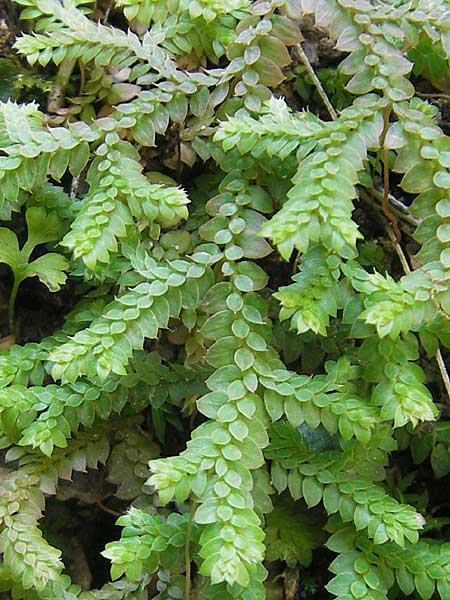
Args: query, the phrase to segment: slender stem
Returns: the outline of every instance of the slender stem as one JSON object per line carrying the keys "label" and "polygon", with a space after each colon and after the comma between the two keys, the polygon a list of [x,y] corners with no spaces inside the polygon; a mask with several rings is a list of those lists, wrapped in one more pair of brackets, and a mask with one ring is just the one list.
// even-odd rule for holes
{"label": "slender stem", "polygon": [[450,101],[450,96],[449,94],[441,93],[425,93],[417,92],[416,90],[415,94],[421,98],[428,99],[444,99],[442,100]]}
{"label": "slender stem", "polygon": [[387,226],[387,231],[395,250],[403,268],[406,275],[412,272],[405,254],[400,244],[391,227]]}
{"label": "slender stem", "polygon": [[10,334],[14,335],[15,333],[14,328],[15,330],[14,323],[14,313],[15,303],[19,286],[22,281],[14,275],[14,281],[12,289],[10,294],[8,306],[8,316],[9,330]]}
{"label": "slender stem", "polygon": [[298,269],[298,265],[300,257],[300,253],[301,252],[297,251],[295,257],[292,272],[293,275],[297,273]]}
{"label": "slender stem", "polygon": [[440,349],[439,347],[436,353],[436,359],[440,372],[447,394],[449,401],[450,399],[450,380],[446,366]]}
{"label": "slender stem", "polygon": [[80,96],[84,93],[85,83],[85,70],[83,62],[79,58],[78,63],[80,75],[80,79],[79,92]]}
{"label": "slender stem", "polygon": [[116,511],[103,504],[103,502],[99,500],[97,500],[96,503],[97,506],[105,512],[106,512],[114,516],[118,517],[122,516],[123,513]]}
{"label": "slender stem", "polygon": [[194,502],[191,507],[191,511],[187,525],[185,543],[184,551],[185,559],[185,587],[184,600],[190,600],[191,594],[191,565],[190,548],[190,544],[192,529],[193,517],[196,509],[196,505]]}
{"label": "slender stem", "polygon": [[320,80],[316,74],[300,42],[296,46],[297,51],[311,78],[320,96],[330,115],[333,120],[336,120],[338,116],[324,89]]}
{"label": "slender stem", "polygon": [[390,192],[389,187],[390,183],[389,172],[389,162],[388,149],[385,142],[389,126],[389,120],[391,108],[389,106],[385,108],[383,116],[384,122],[383,132],[381,137],[383,152],[383,190],[382,209],[385,215],[391,224],[397,240],[400,241],[401,237],[401,233],[399,228],[397,219],[390,209],[389,204],[389,194]]}
{"label": "slender stem", "polygon": [[[409,207],[396,197],[391,193],[388,193],[388,198],[390,209],[394,213],[397,218],[405,221],[410,224],[416,228],[422,223],[423,219],[419,218],[415,216],[409,211]],[[369,191],[371,191],[376,200],[382,201],[384,194],[375,188],[373,188]]]}
{"label": "slender stem", "polygon": [[106,9],[104,16],[101,22],[102,22],[103,25],[106,25],[108,22],[109,17],[112,7],[112,3],[109,3],[109,4]]}
{"label": "slender stem", "polygon": [[101,470],[97,478],[95,488],[95,502],[98,507],[104,511],[117,517],[119,517],[123,514],[110,508],[104,504],[101,492],[104,480],[105,474],[104,470]]}

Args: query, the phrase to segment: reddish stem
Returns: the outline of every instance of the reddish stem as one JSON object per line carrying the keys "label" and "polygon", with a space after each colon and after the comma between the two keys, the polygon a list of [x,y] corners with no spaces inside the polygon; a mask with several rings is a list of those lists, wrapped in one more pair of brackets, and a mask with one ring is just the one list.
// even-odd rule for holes
{"label": "reddish stem", "polygon": [[391,211],[389,205],[389,162],[388,149],[385,143],[387,133],[389,125],[390,107],[386,107],[384,111],[384,126],[382,134],[383,158],[383,190],[382,209],[384,214],[391,224],[397,241],[401,241],[401,233],[398,225],[398,221],[394,214]]}

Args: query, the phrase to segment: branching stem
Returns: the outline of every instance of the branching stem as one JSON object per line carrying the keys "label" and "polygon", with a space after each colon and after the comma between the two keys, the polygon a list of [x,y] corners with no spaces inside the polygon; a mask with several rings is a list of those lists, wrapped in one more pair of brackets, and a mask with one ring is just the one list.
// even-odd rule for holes
{"label": "branching stem", "polygon": [[320,96],[332,119],[336,120],[338,117],[337,113],[334,108],[328,97],[324,88],[320,80],[316,74],[300,42],[296,46],[297,51],[313,82]]}

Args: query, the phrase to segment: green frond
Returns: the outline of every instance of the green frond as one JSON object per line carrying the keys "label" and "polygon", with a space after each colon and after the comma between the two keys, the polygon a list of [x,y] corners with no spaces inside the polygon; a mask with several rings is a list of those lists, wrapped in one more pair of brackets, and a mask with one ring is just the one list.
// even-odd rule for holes
{"label": "green frond", "polygon": [[178,0],[171,0],[167,2],[160,0],[117,0],[116,5],[123,8],[125,16],[135,29],[140,30],[149,26],[151,22],[155,31],[158,27],[162,35],[161,45],[167,50],[175,55],[196,55],[201,60],[204,54],[215,63],[224,55],[227,47],[236,37],[235,29],[238,22],[238,18],[246,15],[250,4],[247,0],[233,0],[227,3],[220,0],[196,0],[192,1]]}
{"label": "green frond", "polygon": [[[424,518],[410,506],[399,504],[396,500],[385,493],[382,487],[364,475],[363,466],[356,456],[350,461],[351,449],[347,449],[343,452],[327,451],[315,456],[311,456],[311,451],[298,456],[292,454],[288,457],[278,442],[274,447],[269,446],[268,455],[272,460],[272,479],[278,492],[288,489],[294,500],[303,498],[309,507],[313,507],[322,502],[326,511],[330,516],[338,512],[345,523],[353,519],[357,531],[367,530],[367,536],[377,544],[383,544],[390,540],[403,547],[406,539],[414,544],[418,539],[418,531],[424,526]],[[364,454],[363,448],[356,442],[358,449],[354,454]]]}
{"label": "green frond", "polygon": [[129,228],[139,220],[141,229],[145,223],[157,222],[165,227],[177,225],[178,221],[189,217],[186,205],[189,201],[183,190],[150,183],[143,173],[138,154],[130,144],[121,141],[117,135],[108,134],[106,141],[96,151],[97,156],[90,166],[87,179],[92,190],[83,201],[84,205],[71,225],[71,230],[61,242],[72,251],[75,259],[81,258],[88,269],[94,272],[98,263],[109,264],[111,253],[117,253],[119,249],[118,240],[127,237]]}
{"label": "green frond", "polygon": [[364,591],[368,598],[379,599],[387,597],[388,590],[396,583],[406,596],[415,592],[424,600],[431,597],[435,591],[442,600],[446,599],[449,589],[447,543],[429,539],[423,539],[414,544],[408,544],[401,550],[391,544],[376,546],[359,534],[350,526],[343,526],[336,523],[332,528],[333,533],[326,546],[340,554],[330,566],[330,570],[337,575],[327,586],[328,591],[338,598],[344,598],[347,594],[355,598]]}
{"label": "green frond", "polygon": [[179,16],[183,17],[184,13],[194,24],[200,17],[208,24],[217,19],[220,15],[229,14],[235,11],[248,9],[249,4],[248,0],[231,0],[229,3],[222,0],[196,0],[192,1],[184,0],[169,0],[167,3],[162,0],[117,0],[116,5],[124,8],[124,13],[129,21],[136,20],[140,25],[148,26],[151,22],[158,23],[165,23],[170,16]]}
{"label": "green frond", "polygon": [[338,309],[342,309],[348,299],[349,294],[344,285],[339,284],[341,259],[332,255],[328,255],[327,251],[321,246],[314,246],[301,258],[300,272],[292,278],[295,283],[280,288],[273,296],[281,303],[280,320],[290,319],[291,329],[295,330],[300,334],[309,330],[326,336],[330,317],[336,317]]}
{"label": "green frond", "polygon": [[118,68],[126,68],[140,60],[149,61],[154,69],[167,72],[175,68],[175,64],[163,50],[155,45],[155,39],[150,31],[142,41],[132,32],[125,33],[118,29],[94,23],[77,9],[70,0],[66,0],[62,4],[56,0],[35,0],[36,9],[44,15],[50,15],[59,22],[61,26],[45,33],[23,34],[15,43],[16,50],[27,57],[28,62],[32,65],[37,62],[44,67],[51,61],[58,65],[64,60],[73,60],[80,59],[87,64],[93,61],[98,66],[106,67],[112,65]]}
{"label": "green frond", "polygon": [[343,269],[350,277],[353,287],[364,296],[364,310],[359,317],[375,327],[380,338],[387,336],[395,338],[401,333],[416,331],[434,319],[436,310],[433,302],[432,291],[432,280],[425,270],[417,270],[403,277],[397,282],[388,275],[384,276],[378,273],[369,274],[360,268],[353,269],[347,264]]}
{"label": "green frond", "polygon": [[[50,31],[59,27],[61,27],[61,23],[58,21],[57,16],[52,14],[48,4],[41,3],[41,0],[17,0],[17,3],[24,7],[20,13],[20,18],[26,20],[33,20],[33,28],[37,31]],[[90,14],[92,11],[91,5],[93,0],[72,0],[69,6],[72,6],[84,14]]]}
{"label": "green frond", "polygon": [[[125,375],[125,367],[129,362],[133,352],[142,349],[145,338],[153,339],[157,337],[159,329],[167,327],[169,318],[178,316],[183,305],[188,304],[193,287],[199,298],[203,289],[208,289],[210,272],[204,264],[205,256],[197,258],[194,253],[192,262],[180,261],[172,267],[171,265],[159,270],[153,260],[153,272],[149,273],[149,281],[141,283],[120,296],[106,307],[104,315],[93,322],[92,326],[75,334],[70,340],[53,351],[49,358],[52,364],[52,375],[55,380],[60,379],[69,382],[74,382],[81,376],[106,378],[111,372],[120,375]],[[211,255],[206,255],[206,265],[212,259]]]}
{"label": "green frond", "polygon": [[[183,564],[186,532],[189,519],[189,514],[180,515],[176,513],[171,513],[165,522],[160,516],[154,516],[134,507],[124,516],[119,518],[117,524],[124,527],[121,540],[109,543],[101,554],[112,561],[112,578],[116,579],[125,573],[130,582],[138,579],[142,573],[154,573],[157,569],[170,568],[176,571],[176,562]],[[198,534],[195,528],[192,537],[192,542],[196,541]]]}
{"label": "green frond", "polygon": [[255,565],[262,562],[264,548],[261,521],[255,512],[251,492],[253,485],[251,471],[261,466],[263,462],[262,448],[269,442],[266,431],[267,419],[262,400],[257,391],[261,368],[273,354],[266,341],[271,331],[264,318],[265,304],[254,292],[265,286],[266,277],[255,264],[239,260],[246,255],[246,239],[242,238],[247,222],[251,223],[257,213],[245,207],[252,203],[252,196],[247,193],[244,180],[235,180],[223,185],[222,193],[208,201],[207,208],[212,218],[200,228],[203,238],[221,245],[228,262],[224,273],[229,283],[213,286],[204,300],[208,317],[201,330],[210,346],[207,355],[208,364],[218,369],[207,382],[210,392],[197,401],[198,408],[210,420],[194,431],[185,451],[179,457],[150,462],[152,473],[149,483],[156,486],[163,502],[168,502],[174,495],[180,502],[192,491],[201,502],[195,514],[195,522],[204,526],[200,539],[201,573],[210,576],[213,585],[222,582],[248,587]]}
{"label": "green frond", "polygon": [[397,154],[393,170],[404,175],[401,181],[401,186],[407,193],[418,194],[411,208],[422,220],[414,236],[422,246],[417,256],[418,260],[423,264],[439,261],[446,272],[450,263],[446,262],[450,254],[447,248],[447,239],[446,232],[449,226],[447,222],[448,217],[445,208],[448,198],[450,183],[449,164],[446,158],[450,151],[450,140],[436,124],[425,103],[412,103],[408,105],[400,105],[396,111],[399,121],[392,126],[387,139],[390,148],[394,149]]}
{"label": "green frond", "polygon": [[213,138],[217,142],[221,142],[225,152],[236,147],[241,154],[251,153],[256,159],[265,154],[269,157],[275,156],[284,159],[290,154],[301,148],[300,152],[302,156],[306,156],[327,132],[326,125],[309,113],[304,113],[293,115],[283,99],[270,98],[257,120],[249,115],[238,117],[230,117],[221,123],[219,129]]}
{"label": "green frond", "polygon": [[359,2],[355,0],[332,0],[328,3],[318,2],[311,0],[301,0],[302,9],[307,14],[313,14],[317,25],[330,31],[332,38],[336,40],[336,48],[344,52],[350,52],[349,56],[340,63],[340,72],[352,76],[345,89],[354,94],[366,94],[375,90],[394,103],[411,98],[414,94],[414,87],[406,77],[411,72],[413,65],[402,53],[401,47],[405,41],[405,33],[398,23],[408,8],[391,8],[388,3],[377,5],[368,1]]}
{"label": "green frond", "polygon": [[[3,470],[0,497],[0,537],[2,545],[4,565],[10,578],[20,583],[25,590],[33,589],[39,592],[44,590],[48,583],[59,579],[63,566],[60,558],[61,552],[49,545],[43,537],[38,525],[45,504],[44,493],[55,493],[55,487],[58,477],[70,477],[73,469],[83,470],[87,464],[95,468],[99,461],[105,461],[109,451],[108,443],[104,436],[99,435],[93,443],[89,436],[82,436],[72,443],[70,447],[51,458],[42,461],[33,456],[10,450],[8,458],[12,460],[19,458],[19,468],[15,471]],[[84,454],[84,464],[80,459]]]}
{"label": "green frond", "polygon": [[289,259],[295,247],[300,253],[305,253],[312,244],[319,242],[330,252],[347,259],[355,257],[356,251],[356,241],[362,236],[352,218],[353,206],[352,200],[357,196],[355,185],[359,182],[358,173],[362,168],[367,157],[367,149],[378,145],[382,129],[381,115],[373,110],[379,101],[367,98],[346,113],[346,118],[329,124],[327,130],[313,152],[300,161],[299,168],[293,179],[294,185],[289,192],[287,200],[280,210],[261,230],[264,235],[271,238],[284,258]]}
{"label": "green frond", "polygon": [[89,143],[98,139],[102,134],[100,128],[92,128],[83,123],[76,123],[68,127],[57,127],[49,128],[45,125],[44,114],[38,110],[36,104],[20,105],[8,101],[7,103],[0,103],[0,145],[3,155],[0,159],[0,179],[2,183],[0,195],[0,215],[5,219],[10,218],[11,207],[17,210],[26,199],[21,193],[46,189],[48,176],[59,182],[67,169],[74,176],[78,175],[89,159]]}

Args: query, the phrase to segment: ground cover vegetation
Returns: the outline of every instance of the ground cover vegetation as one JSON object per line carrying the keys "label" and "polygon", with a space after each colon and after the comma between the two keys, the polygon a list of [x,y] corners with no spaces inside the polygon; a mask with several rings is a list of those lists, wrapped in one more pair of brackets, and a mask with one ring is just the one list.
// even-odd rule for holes
{"label": "ground cover vegetation", "polygon": [[450,345],[450,68],[450,4],[443,0],[117,0],[22,0],[4,5],[0,31],[0,335],[0,595],[7,600],[142,600],[146,599],[249,600],[450,598],[450,514],[447,489],[450,470],[450,381],[446,367]]}

